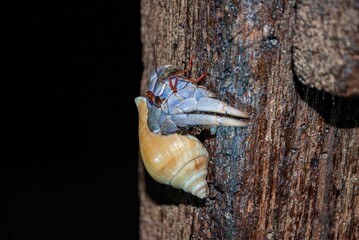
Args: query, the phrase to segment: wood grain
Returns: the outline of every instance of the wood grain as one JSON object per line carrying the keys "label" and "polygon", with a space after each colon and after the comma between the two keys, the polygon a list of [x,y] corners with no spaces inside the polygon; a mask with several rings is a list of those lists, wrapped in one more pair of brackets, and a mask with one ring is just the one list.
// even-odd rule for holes
{"label": "wood grain", "polygon": [[299,79],[302,83],[319,90],[323,90],[335,95],[342,96],[359,96],[359,5],[357,1],[353,0],[334,1],[322,0],[299,0],[296,4],[296,23],[293,48],[294,69]]}
{"label": "wood grain", "polygon": [[[295,1],[195,1],[191,0],[167,1],[142,0],[141,11],[144,73],[143,71],[141,93],[145,91],[150,73],[156,65],[173,64],[181,65],[189,59],[190,54],[195,54],[193,75],[198,76],[206,70],[210,75],[201,83],[217,94],[219,99],[250,113],[252,125],[245,128],[218,128],[215,136],[205,136],[202,140],[210,154],[209,173],[208,177],[209,197],[203,201],[181,191],[159,184],[152,180],[144,170],[139,159],[140,239],[359,239],[359,124],[358,97],[343,98],[305,85],[293,74],[293,43],[296,8]],[[153,45],[157,36],[156,52],[154,61]]]}

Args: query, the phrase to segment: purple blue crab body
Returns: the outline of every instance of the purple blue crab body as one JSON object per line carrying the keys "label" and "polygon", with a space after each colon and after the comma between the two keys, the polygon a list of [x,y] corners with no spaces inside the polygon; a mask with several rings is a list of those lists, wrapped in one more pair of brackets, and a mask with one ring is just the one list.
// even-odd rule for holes
{"label": "purple blue crab body", "polygon": [[[164,65],[151,73],[150,78],[150,82],[148,88],[148,92],[152,92],[155,96],[161,99],[161,104],[158,106],[148,98],[149,115],[148,124],[151,131],[162,134],[170,134],[176,132],[181,128],[185,128],[189,126],[203,125],[212,126],[244,126],[248,124],[242,120],[248,118],[248,114],[230,106],[223,102],[217,99],[215,94],[203,86],[199,85],[190,81],[185,77],[181,75],[170,75],[169,69],[179,69],[169,65]],[[173,91],[170,81],[176,81],[176,92]],[[208,113],[217,113],[215,115]]]}

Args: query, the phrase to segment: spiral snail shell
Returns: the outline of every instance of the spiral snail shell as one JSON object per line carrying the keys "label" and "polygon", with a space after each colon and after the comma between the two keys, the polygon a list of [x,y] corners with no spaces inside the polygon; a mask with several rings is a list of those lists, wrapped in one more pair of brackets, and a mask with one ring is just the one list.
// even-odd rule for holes
{"label": "spiral snail shell", "polygon": [[202,143],[196,137],[189,135],[180,135],[175,133],[168,135],[162,135],[151,132],[147,125],[148,113],[147,99],[144,97],[137,97],[135,100],[139,115],[139,146],[144,166],[151,177],[160,183],[169,185],[175,188],[184,190],[202,199],[207,196],[207,183],[206,179],[207,175],[208,159],[209,154]]}

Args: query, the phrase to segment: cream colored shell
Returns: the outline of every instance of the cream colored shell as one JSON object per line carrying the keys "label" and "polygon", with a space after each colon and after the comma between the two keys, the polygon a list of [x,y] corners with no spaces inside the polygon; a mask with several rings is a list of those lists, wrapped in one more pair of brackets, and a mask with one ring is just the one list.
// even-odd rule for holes
{"label": "cream colored shell", "polygon": [[196,138],[190,135],[181,135],[177,134],[165,135],[156,134],[150,131],[147,124],[148,111],[146,98],[138,96],[135,100],[138,109],[139,117],[139,141],[140,151],[145,168],[152,178],[160,183],[170,185],[175,188],[182,189],[200,198],[205,198],[207,195],[207,181],[208,153],[203,144]]}

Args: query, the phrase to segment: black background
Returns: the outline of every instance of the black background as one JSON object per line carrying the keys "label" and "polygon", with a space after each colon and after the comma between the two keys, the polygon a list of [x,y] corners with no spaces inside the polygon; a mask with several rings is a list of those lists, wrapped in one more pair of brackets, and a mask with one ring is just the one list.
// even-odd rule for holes
{"label": "black background", "polygon": [[1,82],[0,86],[1,102],[1,163],[0,167],[1,189],[1,222],[0,239],[138,239],[139,212],[138,208],[137,181],[138,142],[137,135],[137,110],[134,103],[134,98],[139,95],[140,83],[143,68],[141,60],[140,17],[140,2],[132,0],[128,1],[90,1],[73,1],[13,2],[9,5],[1,4]]}

